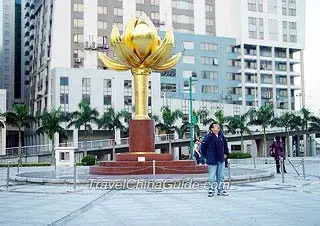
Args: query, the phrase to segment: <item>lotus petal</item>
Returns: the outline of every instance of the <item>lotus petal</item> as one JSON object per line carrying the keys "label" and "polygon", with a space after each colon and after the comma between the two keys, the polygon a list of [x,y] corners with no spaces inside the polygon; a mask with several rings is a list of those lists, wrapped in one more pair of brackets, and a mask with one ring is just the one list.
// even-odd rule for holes
{"label": "lotus petal", "polygon": [[167,61],[171,54],[173,46],[173,44],[167,43],[168,44],[163,44],[145,60],[143,64],[144,64],[145,67],[149,67],[151,68],[156,67],[163,64]]}
{"label": "lotus petal", "polygon": [[104,65],[108,68],[113,69],[111,70],[121,71],[125,71],[130,69],[130,68],[122,64],[118,61],[111,59],[104,54],[103,53],[99,53],[99,57],[102,61]]}
{"label": "lotus petal", "polygon": [[134,29],[136,25],[138,20],[136,18],[132,17],[127,24],[124,31],[123,36],[123,40],[126,45],[132,50],[133,50],[132,35]]}
{"label": "lotus petal", "polygon": [[112,31],[111,32],[110,39],[111,47],[114,48],[114,44],[117,42],[120,42],[121,41],[121,37],[119,32],[119,28],[118,30],[117,26],[113,25]]}
{"label": "lotus petal", "polygon": [[175,66],[178,62],[181,56],[181,53],[176,53],[178,54],[174,55],[165,63],[164,64],[157,67],[153,67],[152,70],[159,71],[163,71],[168,70]]}
{"label": "lotus petal", "polygon": [[119,42],[114,44],[114,48],[116,55],[120,62],[129,67],[138,67],[141,65],[141,61],[132,50],[128,48],[128,47],[125,43],[121,42]]}

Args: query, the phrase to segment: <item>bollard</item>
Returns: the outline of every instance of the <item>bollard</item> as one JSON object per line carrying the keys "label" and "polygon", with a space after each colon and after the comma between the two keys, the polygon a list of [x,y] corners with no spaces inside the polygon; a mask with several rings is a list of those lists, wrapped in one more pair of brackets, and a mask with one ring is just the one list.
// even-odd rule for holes
{"label": "bollard", "polygon": [[253,157],[254,168],[256,169],[256,159],[257,158]]}
{"label": "bollard", "polygon": [[231,185],[231,166],[230,161],[231,163],[230,159],[227,159],[228,165],[228,176],[229,188]]}
{"label": "bollard", "polygon": [[156,174],[155,169],[155,160],[152,161],[153,165],[153,179],[155,183],[155,172]]}
{"label": "bollard", "polygon": [[284,159],[282,158],[280,158],[280,163],[282,178],[282,183],[286,182],[284,180]]}
{"label": "bollard", "polygon": [[8,161],[7,170],[7,176],[6,187],[8,191],[9,186],[9,182],[10,176],[9,178],[10,174],[10,161]]}
{"label": "bollard", "polygon": [[115,140],[111,141],[113,142],[112,145],[112,161],[116,161],[116,153],[115,144]]}
{"label": "bollard", "polygon": [[76,172],[77,174],[76,169],[76,163],[74,163],[74,186],[73,187],[75,191],[76,187],[77,175]]}
{"label": "bollard", "polygon": [[302,161],[302,163],[303,177],[305,180],[305,162],[303,157],[301,161]]}
{"label": "bollard", "polygon": [[17,167],[17,173],[21,172],[20,171],[20,167],[18,162]]}

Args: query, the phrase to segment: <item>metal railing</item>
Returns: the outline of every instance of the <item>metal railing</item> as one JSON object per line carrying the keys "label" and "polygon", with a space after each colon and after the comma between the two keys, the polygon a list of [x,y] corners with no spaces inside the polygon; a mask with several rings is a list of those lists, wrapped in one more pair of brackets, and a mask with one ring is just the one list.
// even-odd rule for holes
{"label": "metal railing", "polygon": [[[129,138],[128,137],[124,138],[120,138],[120,142],[114,139],[92,140],[86,141],[86,145],[84,141],[78,142],[78,150],[82,152],[85,148],[85,144],[88,151],[92,150],[96,150],[108,148],[113,147],[113,143],[117,147],[121,146],[125,147],[129,145]],[[51,153],[52,149],[52,144],[44,144],[46,145],[23,146],[21,149],[22,156],[27,156]],[[174,134],[161,134],[155,136],[155,142],[156,144],[168,142],[170,140],[174,141],[179,140],[188,141],[190,137],[190,133],[186,133],[183,139],[175,139]],[[6,149],[6,155],[11,156],[18,156],[18,151],[19,147],[11,147]],[[59,144],[59,147],[74,147],[74,142],[65,142]],[[267,131],[267,133],[274,133],[285,132],[285,129],[272,129]],[[235,134],[231,134],[229,133],[225,135],[228,137],[236,137],[241,135],[237,133]],[[251,131],[251,135],[255,135],[262,134],[262,131]],[[249,134],[244,134],[247,135]]]}

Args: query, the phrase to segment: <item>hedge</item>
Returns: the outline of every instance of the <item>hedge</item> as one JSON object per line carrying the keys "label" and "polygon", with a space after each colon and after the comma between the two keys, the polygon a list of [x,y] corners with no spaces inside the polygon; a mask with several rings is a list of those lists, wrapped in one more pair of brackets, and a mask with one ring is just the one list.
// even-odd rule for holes
{"label": "hedge", "polygon": [[227,157],[230,159],[243,159],[250,158],[252,157],[250,153],[238,152],[233,152]]}
{"label": "hedge", "polygon": [[[22,163],[22,167],[29,167],[44,166],[49,166],[52,164],[45,162],[43,163]],[[16,163],[10,163],[9,166],[12,167],[16,167],[19,165]],[[0,166],[1,167],[7,167],[8,165],[9,164],[5,164],[1,163]]]}

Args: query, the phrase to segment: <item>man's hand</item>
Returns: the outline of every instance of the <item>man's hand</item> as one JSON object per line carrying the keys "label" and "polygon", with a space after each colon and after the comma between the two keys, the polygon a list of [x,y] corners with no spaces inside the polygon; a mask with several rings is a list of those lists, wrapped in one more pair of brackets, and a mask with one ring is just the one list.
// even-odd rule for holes
{"label": "man's hand", "polygon": [[224,156],[225,160],[227,157],[227,155],[225,153]]}

